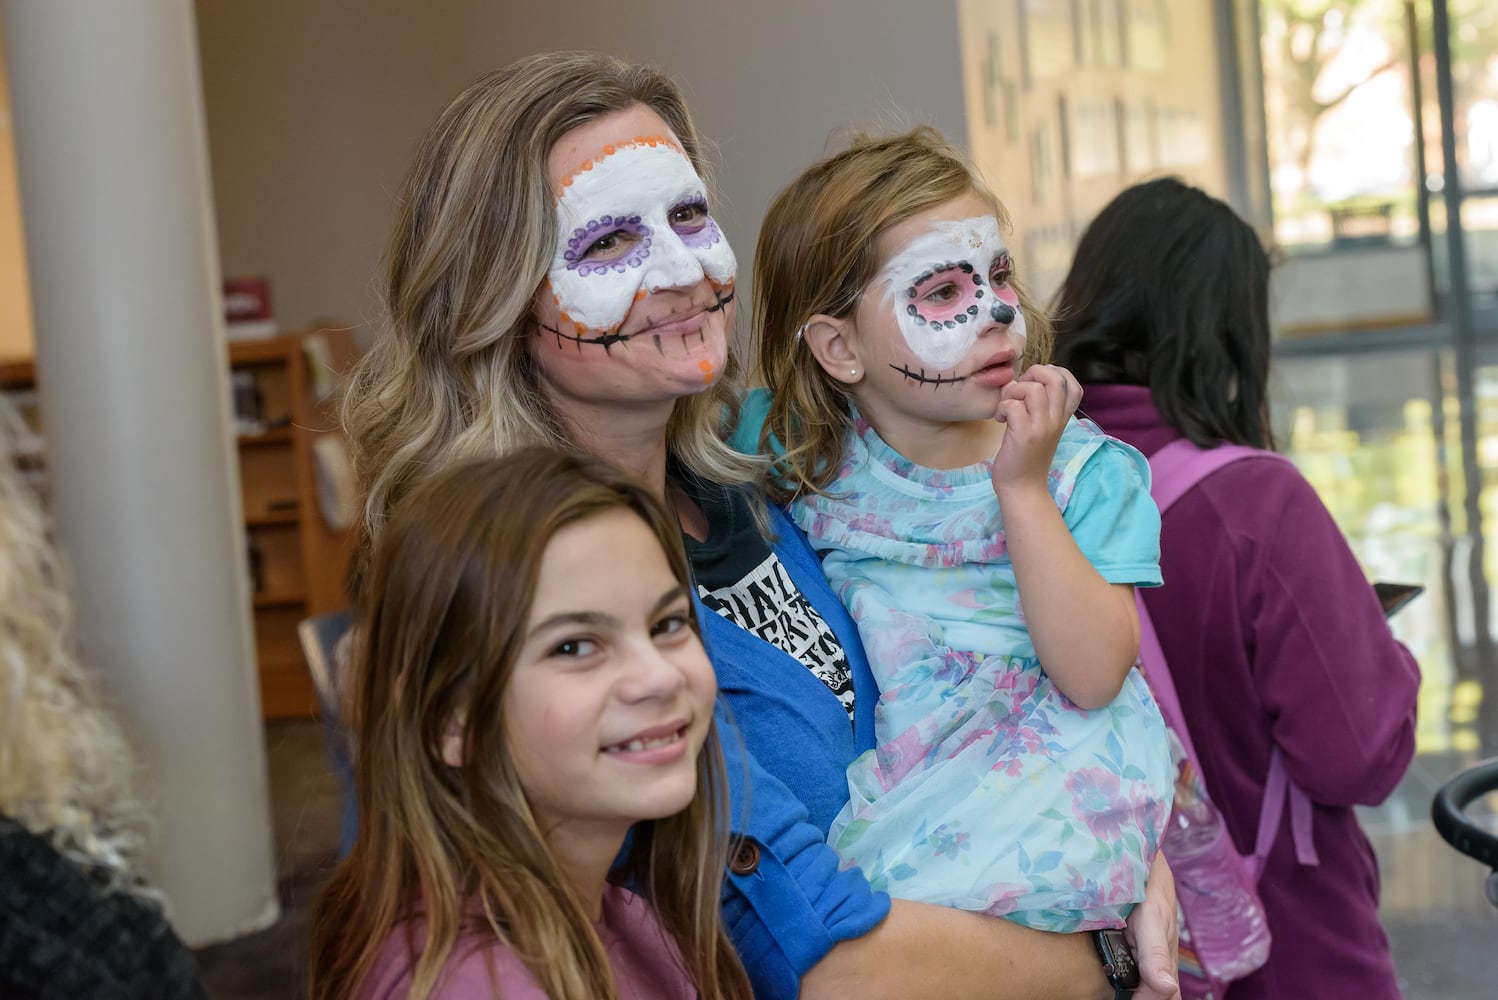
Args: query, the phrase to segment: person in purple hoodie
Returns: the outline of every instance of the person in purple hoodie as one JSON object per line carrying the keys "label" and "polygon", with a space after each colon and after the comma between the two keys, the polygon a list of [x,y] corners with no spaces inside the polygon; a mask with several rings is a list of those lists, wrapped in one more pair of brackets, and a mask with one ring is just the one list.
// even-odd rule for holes
{"label": "person in purple hoodie", "polygon": [[[1228,989],[1228,1000],[1313,997],[1397,998],[1400,994],[1386,936],[1378,918],[1379,877],[1374,854],[1352,807],[1384,801],[1413,758],[1418,668],[1409,651],[1393,638],[1363,571],[1322,501],[1292,465],[1267,457],[1238,460],[1209,475],[1171,507],[1162,521],[1162,586],[1144,597],[1176,685],[1201,770],[1241,854],[1253,851],[1272,748],[1279,747],[1289,777],[1312,798],[1314,841],[1321,861],[1315,868],[1298,864],[1286,814],[1259,885],[1273,939],[1269,962]],[[1227,443],[1273,449],[1267,391],[1271,344],[1268,310],[1269,258],[1253,229],[1221,201],[1169,177],[1132,187],[1113,200],[1087,227],[1056,302],[1055,354],[1084,384],[1083,410],[1105,430],[1150,456],[1183,436],[1204,449]]]}

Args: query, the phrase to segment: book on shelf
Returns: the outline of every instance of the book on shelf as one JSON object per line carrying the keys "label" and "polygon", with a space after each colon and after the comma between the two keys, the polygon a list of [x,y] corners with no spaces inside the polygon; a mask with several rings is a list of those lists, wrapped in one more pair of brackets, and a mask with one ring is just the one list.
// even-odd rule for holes
{"label": "book on shelf", "polygon": [[279,326],[272,313],[268,278],[262,277],[225,279],[223,293],[226,334],[230,340],[262,339],[276,336],[279,332]]}

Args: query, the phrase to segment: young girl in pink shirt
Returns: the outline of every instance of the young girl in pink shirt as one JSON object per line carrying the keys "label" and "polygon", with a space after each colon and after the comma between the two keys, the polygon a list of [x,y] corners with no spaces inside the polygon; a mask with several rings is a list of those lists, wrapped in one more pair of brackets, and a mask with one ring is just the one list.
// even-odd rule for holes
{"label": "young girl in pink shirt", "polygon": [[713,721],[715,679],[700,640],[679,529],[649,490],[599,460],[530,447],[505,457],[453,466],[410,493],[383,529],[364,580],[356,624],[352,702],[361,826],[356,844],[318,900],[312,926],[311,997],[317,1000],[411,998],[749,998],[748,982],[721,925],[718,897],[725,860],[722,766]]}

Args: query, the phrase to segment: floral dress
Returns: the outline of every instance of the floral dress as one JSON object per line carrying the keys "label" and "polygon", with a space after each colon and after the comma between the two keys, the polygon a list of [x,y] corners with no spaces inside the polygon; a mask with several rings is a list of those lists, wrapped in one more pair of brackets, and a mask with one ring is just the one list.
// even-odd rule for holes
{"label": "floral dress", "polygon": [[[823,570],[857,623],[882,695],[876,710],[877,745],[848,768],[850,800],[831,827],[829,839],[847,865],[859,865],[877,888],[905,898],[1009,917],[1028,926],[1059,932],[1120,925],[1139,900],[1170,808],[1174,774],[1164,723],[1141,675],[1132,670],[1113,703],[1091,712],[1077,707],[1057,690],[1039,663],[1027,628],[987,462],[954,470],[925,469],[896,454],[860,417],[849,433],[839,477],[825,495],[793,503],[792,515],[824,557]],[[1047,478],[1050,492],[1084,554],[1108,582],[1158,586],[1158,513],[1148,495],[1148,465],[1139,453],[1084,421],[1069,421]]]}

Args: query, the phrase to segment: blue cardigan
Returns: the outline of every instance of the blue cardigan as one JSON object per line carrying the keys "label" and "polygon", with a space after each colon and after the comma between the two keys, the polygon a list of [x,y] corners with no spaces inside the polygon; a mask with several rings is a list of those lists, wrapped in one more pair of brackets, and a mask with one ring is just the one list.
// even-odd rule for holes
{"label": "blue cardigan", "polygon": [[800,661],[699,604],[705,644],[716,670],[721,697],[718,714],[730,786],[733,831],[758,846],[758,862],[751,872],[731,871],[723,892],[723,920],[752,981],[756,998],[793,998],[799,993],[799,979],[839,941],[865,935],[889,913],[889,896],[872,890],[859,870],[839,871],[839,857],[826,843],[827,829],[847,799],[846,766],[862,751],[874,747],[874,709],[879,695],[853,622],[823,578],[819,562],[802,533],[780,510],[770,507],[770,518],[776,538],[772,546],[793,581],[837,636],[847,656],[855,695],[855,723],[850,727],[845,709],[832,692]]}

